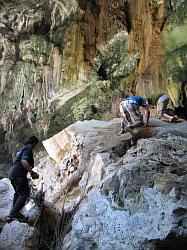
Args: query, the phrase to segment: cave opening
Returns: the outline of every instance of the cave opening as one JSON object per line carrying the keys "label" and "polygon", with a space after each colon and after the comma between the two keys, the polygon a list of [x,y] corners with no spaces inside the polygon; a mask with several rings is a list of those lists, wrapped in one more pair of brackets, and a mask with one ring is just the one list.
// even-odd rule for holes
{"label": "cave opening", "polygon": [[102,64],[99,68],[97,74],[98,72],[99,80],[107,80],[107,73],[105,68]]}
{"label": "cave opening", "polygon": [[182,98],[182,106],[178,106],[180,107],[175,108],[175,111],[176,115],[177,115],[182,118],[185,119],[187,119],[187,97],[185,91],[186,86],[186,82],[184,81],[183,81],[181,86]]}

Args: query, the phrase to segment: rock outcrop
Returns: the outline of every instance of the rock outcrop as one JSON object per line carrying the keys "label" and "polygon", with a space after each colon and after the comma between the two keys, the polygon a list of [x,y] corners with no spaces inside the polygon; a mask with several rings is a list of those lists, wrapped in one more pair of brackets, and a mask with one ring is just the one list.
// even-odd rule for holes
{"label": "rock outcrop", "polygon": [[18,250],[26,250],[37,249],[38,243],[38,238],[37,231],[36,229],[31,227],[27,224],[25,223],[21,223],[17,221],[14,221],[9,224],[6,225],[3,229],[0,235],[0,249],[9,250],[7,249]]}
{"label": "rock outcrop", "polygon": [[1,229],[4,224],[6,219],[10,212],[10,210],[12,206],[13,196],[14,190],[11,184],[9,179],[5,178],[0,180],[0,223]]}
{"label": "rock outcrop", "polygon": [[[95,161],[105,165],[113,161],[112,157],[108,151],[110,151],[114,158],[121,156],[129,147],[130,140],[124,141],[124,137],[119,135],[117,131],[119,130],[119,118],[108,122],[92,120],[90,121],[78,122],[70,126],[66,129],[47,140],[43,142],[43,144],[49,155],[54,161],[49,162],[44,170],[44,190],[46,190],[46,199],[49,195],[49,201],[53,203],[57,202],[61,195],[63,196],[67,191],[72,190],[72,194],[70,191],[71,206],[75,203],[77,198],[82,198],[77,196],[78,191],[77,188],[79,189],[79,195],[82,187],[77,187],[74,191],[73,188],[76,187],[85,172],[88,174],[91,170]],[[106,151],[104,159],[96,153],[101,151]],[[74,194],[75,191],[75,199],[73,202],[72,198]],[[88,177],[84,176],[84,183]],[[99,175],[98,177],[98,183],[100,183]],[[66,201],[68,201],[68,194],[66,197]]]}
{"label": "rock outcrop", "polygon": [[[137,146],[129,148],[129,137],[118,135],[119,125],[119,119],[108,122],[92,121],[77,122],[43,143],[49,155],[56,162],[45,176],[45,186],[48,199],[55,203],[57,208],[61,209],[65,197],[64,209],[71,211],[78,204],[78,209],[73,219],[71,232],[58,245],[65,249],[107,249],[154,249],[158,246],[172,244],[186,245],[187,227],[185,218],[187,210],[186,203],[186,154],[187,142],[186,123],[178,125],[169,125],[164,122],[154,120],[150,122],[151,127],[137,130],[139,138],[148,136],[152,138],[139,139]],[[60,170],[64,171],[62,176],[57,174]],[[54,187],[49,192],[49,186]]]}
{"label": "rock outcrop", "polygon": [[[137,146],[131,146],[131,141],[128,133],[120,135],[120,119],[114,119],[110,121],[103,121],[93,120],[75,123],[54,136],[42,142],[49,156],[41,152],[36,158],[39,163],[37,167],[43,180],[35,181],[39,188],[42,183],[45,194],[45,204],[39,217],[40,226],[37,231],[41,228],[40,234],[45,232],[45,236],[49,247],[50,243],[55,249],[96,249],[103,250],[107,248],[112,249],[159,249],[170,245],[172,249],[185,249],[187,235],[186,212],[187,214],[186,179],[187,122],[172,124],[151,118],[149,127],[135,129],[138,139]],[[6,230],[11,236],[12,227],[4,226],[2,233]],[[51,205],[56,212],[49,212]]]}

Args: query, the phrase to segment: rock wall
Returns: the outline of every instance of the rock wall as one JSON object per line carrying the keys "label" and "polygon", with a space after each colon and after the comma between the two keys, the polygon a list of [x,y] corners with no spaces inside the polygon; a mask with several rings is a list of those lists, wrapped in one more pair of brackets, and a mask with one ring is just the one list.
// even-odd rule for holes
{"label": "rock wall", "polygon": [[[40,175],[40,180],[34,180],[34,184],[45,194],[45,202],[41,207],[40,199],[35,199],[36,205],[33,207],[28,205],[24,214],[29,216],[28,225],[13,221],[9,224],[6,223],[5,218],[10,209],[12,197],[12,188],[8,179],[0,180],[0,208],[1,212],[0,221],[2,229],[0,236],[0,248],[7,249],[30,249],[34,247],[60,249],[96,249],[100,250],[111,249],[142,249],[149,250],[163,249],[182,250],[187,248],[187,224],[186,217],[187,209],[186,196],[187,124],[186,120],[177,125],[151,118],[149,127],[135,129],[138,140],[137,145],[132,146],[128,133],[119,134],[120,126],[120,118],[108,121],[91,120],[76,122],[52,137],[44,141],[43,144],[48,154],[40,152],[36,157],[37,171]],[[14,230],[19,231],[15,235]],[[17,245],[20,240],[21,246]]]}
{"label": "rock wall", "polygon": [[119,92],[130,92],[144,95],[154,100],[156,95],[163,91],[168,91],[174,105],[181,113],[185,113],[186,103],[186,73],[185,69],[186,45],[185,21],[186,13],[186,6],[183,0],[172,1],[168,0],[163,1],[151,0],[124,0],[112,1],[106,0],[102,1],[98,0],[89,1],[79,0],[23,1],[0,0],[1,11],[0,18],[0,87],[1,91],[0,100],[0,121],[6,133],[6,140],[10,153],[16,149],[14,148],[32,134],[39,136],[41,140],[52,135],[78,120],[105,117],[106,113],[110,116],[118,116],[118,111],[111,106],[119,101]]}
{"label": "rock wall", "polygon": [[186,146],[187,142],[186,123],[168,125],[164,122],[151,119],[149,128],[141,128],[136,131],[139,138],[137,145],[130,148],[128,133],[119,136],[120,120],[116,119],[107,122],[94,120],[75,123],[54,136],[43,142],[51,160],[49,160],[47,166],[42,174],[44,178],[44,190],[46,190],[46,199],[51,202],[60,210],[64,209],[70,212],[75,210],[69,234],[62,230],[56,240],[56,249],[96,249],[100,250],[111,249],[150,249],[185,249],[187,245],[186,202]]}
{"label": "rock wall", "polygon": [[25,223],[21,223],[17,221],[13,221],[12,223],[6,225],[1,233],[0,238],[0,248],[3,249],[22,250],[26,250],[37,249],[38,241],[38,237],[36,229],[32,227]]}
{"label": "rock wall", "polygon": [[[57,209],[71,214],[70,219],[64,221],[62,216],[54,221],[70,222],[68,230],[52,220],[48,228],[45,218],[50,218],[50,213],[40,218],[49,244],[53,241],[56,249],[148,249],[174,249],[186,247],[186,149],[186,123],[169,127],[163,122],[138,131],[139,140],[137,146],[130,149],[130,140],[127,135],[119,135],[119,119],[102,122],[94,119],[118,117],[118,105],[122,97],[121,93],[128,92],[145,96],[153,103],[159,93],[165,91],[169,93],[172,103],[180,115],[187,115],[186,54],[187,37],[186,32],[186,0],[90,0],[0,0],[0,152],[0,178],[7,176],[8,169],[14,157],[15,148],[21,145],[27,137],[34,134],[42,141],[49,155],[41,151],[36,157],[36,164],[41,177],[35,184],[44,187],[46,201],[51,203]],[[27,249],[36,248],[38,244],[38,235],[35,229],[26,224],[22,225],[17,221],[3,227],[0,239],[0,247],[15,249]],[[3,198],[1,204],[3,220],[10,208],[10,199],[4,194],[10,191],[3,179],[0,192]],[[145,135],[155,138],[146,139]],[[24,233],[23,238],[19,232]]]}

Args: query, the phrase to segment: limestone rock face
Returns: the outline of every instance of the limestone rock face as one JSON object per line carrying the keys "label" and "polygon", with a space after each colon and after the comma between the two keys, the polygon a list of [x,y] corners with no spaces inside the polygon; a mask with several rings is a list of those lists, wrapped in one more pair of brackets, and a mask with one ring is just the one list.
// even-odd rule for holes
{"label": "limestone rock face", "polygon": [[[36,135],[42,142],[48,154],[38,153],[36,163],[41,178],[35,182],[39,187],[44,186],[46,201],[50,202],[61,211],[63,206],[67,212],[73,213],[78,209],[73,221],[73,227],[65,239],[58,240],[66,248],[76,248],[76,241],[84,249],[102,249],[115,246],[130,249],[150,248],[169,241],[172,236],[174,240],[183,239],[186,234],[186,207],[183,195],[186,191],[185,183],[186,173],[185,157],[186,153],[186,123],[169,126],[165,123],[153,121],[153,127],[137,130],[139,140],[136,148],[131,148],[129,135],[119,135],[119,119],[103,122],[97,119],[118,117],[121,92],[128,92],[148,97],[149,101],[154,103],[161,92],[168,92],[175,107],[179,114],[187,117],[186,52],[186,12],[187,6],[184,0],[64,0],[0,0],[0,178],[7,177],[8,170],[14,158],[15,149],[21,146],[30,135]],[[2,206],[7,207],[8,182],[1,183]],[[3,216],[7,214],[8,210],[3,210]],[[115,220],[118,227],[113,227]],[[124,224],[121,218],[125,218]]]}
{"label": "limestone rock face", "polygon": [[[119,118],[108,122],[94,120],[90,121],[78,122],[52,137],[43,143],[49,155],[53,160],[48,173],[44,177],[46,196],[59,209],[63,207],[68,211],[73,211],[77,207],[72,223],[72,228],[64,240],[60,237],[57,245],[62,249],[128,249],[153,249],[157,247],[175,244],[181,246],[186,245],[187,230],[186,217],[187,208],[186,187],[186,153],[187,145],[186,122],[176,125],[154,120],[150,120],[150,127],[137,129],[138,142],[136,147],[130,147],[128,134],[122,135],[118,134],[120,126]],[[57,170],[62,171],[62,177]]]}
{"label": "limestone rock face", "polygon": [[[40,234],[44,233],[49,246],[52,242],[56,249],[107,249],[144,249],[148,250],[167,247],[178,249],[183,249],[187,242],[187,224],[186,220],[187,206],[186,166],[187,156],[187,123],[173,124],[154,119],[150,120],[149,127],[135,129],[138,140],[137,145],[131,146],[130,137],[127,133],[122,135],[118,133],[120,129],[120,118],[107,121],[93,120],[75,123],[47,140],[42,141],[48,155],[44,153],[39,153],[36,158],[38,163],[36,167],[41,179],[35,181],[39,189],[42,185],[45,195],[45,204],[42,210],[36,210],[36,206],[27,213],[36,225],[39,213],[42,221]],[[37,236],[35,230],[27,224],[14,222],[4,226],[0,236],[0,246],[9,249],[30,249],[38,246]],[[2,179],[2,200],[6,201],[8,196],[7,179]],[[17,244],[19,235],[13,234],[13,230],[27,236],[23,238],[19,238],[22,245]],[[49,210],[55,212],[54,218]],[[25,243],[24,238],[29,239]],[[59,221],[63,226],[59,226]]]}
{"label": "limestone rock face", "polygon": [[16,250],[26,250],[37,249],[38,239],[37,230],[25,223],[21,223],[17,221],[14,221],[9,224],[6,225],[3,229],[0,235],[0,249],[4,249],[9,250],[9,249]]}
{"label": "limestone rock face", "polygon": [[[69,192],[66,197],[66,204],[67,208],[72,209],[73,205],[81,198],[81,190],[92,185],[92,178],[95,178],[94,183],[101,183],[101,169],[106,165],[113,162],[115,158],[117,158],[122,155],[127,148],[129,148],[129,140],[124,141],[124,137],[122,137],[118,134],[119,128],[119,119],[115,119],[109,122],[107,122],[94,120],[75,123],[47,140],[42,142],[52,161],[48,161],[43,171],[44,179],[43,178],[44,186],[44,190],[46,190],[46,199],[54,203],[60,208],[61,204],[60,197]],[[77,186],[77,185],[81,179],[81,187]],[[97,174],[94,172],[97,168]],[[67,203],[70,198],[70,204]],[[111,134],[108,132],[111,131]]]}
{"label": "limestone rock face", "polygon": [[123,91],[145,95],[155,102],[155,94],[165,91],[169,92],[174,106],[184,113],[186,106],[186,82],[185,59],[186,52],[185,19],[185,6],[184,1],[152,0],[126,1],[122,0],[114,1],[109,0],[99,1],[69,0],[59,1],[55,0],[11,1],[1,0],[0,5],[0,101],[0,123],[6,132],[5,143],[9,145],[9,152],[14,151],[17,144],[21,144],[30,134],[37,134],[41,138],[50,137],[76,121],[94,118],[99,119],[110,110],[113,116],[117,116],[118,112],[110,107],[119,97],[119,92]]}
{"label": "limestone rock face", "polygon": [[[185,218],[186,214],[186,197],[183,192],[185,192],[186,171],[183,167],[186,161],[185,151],[186,145],[186,140],[181,139],[178,145],[178,138],[172,136],[167,139],[167,144],[162,138],[159,142],[159,148],[155,141],[141,140],[136,150],[131,150],[124,156],[122,164],[119,164],[114,171],[103,180],[100,188],[95,188],[88,194],[74,218],[72,228],[72,232],[66,237],[64,249],[68,249],[72,244],[76,249],[76,244],[82,246],[83,244],[83,249],[92,249],[93,245],[97,249],[133,249],[138,248],[151,249],[151,244],[146,246],[145,242],[163,240],[173,233],[176,238],[180,236],[187,237],[186,222]],[[180,146],[183,156],[177,155],[173,156],[176,160],[175,166],[172,163],[172,155],[175,151],[174,148]],[[170,147],[170,152],[168,152],[170,159],[166,158],[166,154],[165,147]],[[106,172],[110,165],[105,167]],[[181,187],[183,190],[181,194]]]}
{"label": "limestone rock face", "polygon": [[9,179],[5,178],[0,180],[0,221],[5,221],[6,217],[8,216],[12,205],[14,190],[11,184]]}

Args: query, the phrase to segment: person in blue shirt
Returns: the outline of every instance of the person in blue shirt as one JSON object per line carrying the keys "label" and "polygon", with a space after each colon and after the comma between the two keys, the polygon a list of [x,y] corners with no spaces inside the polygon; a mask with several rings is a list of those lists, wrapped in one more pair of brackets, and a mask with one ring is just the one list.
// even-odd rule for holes
{"label": "person in blue shirt", "polygon": [[[147,125],[148,127],[149,116],[150,118],[150,112],[147,100],[140,96],[127,96],[120,104],[120,111],[122,118],[121,125],[121,129],[120,134],[122,134],[128,132],[134,137],[133,128],[142,126],[143,124],[145,128]],[[143,107],[145,114],[144,113],[144,118],[140,111],[139,107]]]}
{"label": "person in blue shirt", "polygon": [[172,123],[177,121],[176,117],[175,117],[173,113],[173,115],[169,114],[169,112],[167,110],[167,106],[169,102],[169,96],[167,94],[163,93],[159,98],[157,102],[157,109],[158,119],[162,119],[163,118],[171,122]]}
{"label": "person in blue shirt", "polygon": [[29,197],[30,193],[30,189],[27,177],[27,175],[28,171],[31,175],[32,179],[36,179],[40,177],[39,176],[38,174],[32,170],[34,166],[33,150],[36,146],[38,142],[38,140],[35,136],[31,136],[26,142],[24,147],[20,151],[16,153],[16,159],[12,167],[11,168],[9,176],[11,183],[15,191],[14,195],[13,204],[12,208],[9,215],[9,220],[13,220],[14,218],[19,219],[24,219],[24,215],[20,212],[21,210],[25,205],[28,197]]}

